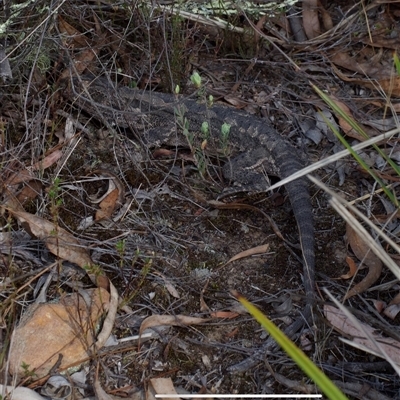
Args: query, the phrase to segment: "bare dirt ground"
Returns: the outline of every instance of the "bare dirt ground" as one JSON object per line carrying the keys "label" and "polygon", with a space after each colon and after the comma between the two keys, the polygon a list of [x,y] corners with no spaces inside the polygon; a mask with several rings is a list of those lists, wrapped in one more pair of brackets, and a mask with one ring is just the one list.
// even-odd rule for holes
{"label": "bare dirt ground", "polygon": [[[209,204],[230,184],[221,177],[219,159],[207,159],[204,174],[188,148],[144,149],[135,133],[104,122],[99,115],[89,115],[63,98],[61,80],[87,73],[110,76],[117,84],[170,93],[178,84],[184,97],[195,91],[189,77],[196,71],[202,76],[203,90],[218,100],[263,117],[305,154],[311,164],[343,149],[317,112],[323,110],[353,144],[361,138],[330,110],[312,89],[310,82],[323,89],[374,136],[391,127],[378,128],[378,120],[396,120],[397,77],[393,74],[392,54],[399,44],[399,7],[394,3],[334,2],[322,5],[315,15],[302,13],[306,41],[299,43],[293,38],[285,12],[270,18],[236,13],[228,30],[206,23],[147,2],[61,2],[50,6],[41,1],[20,10],[3,6],[2,24],[9,21],[7,38],[0,37],[10,57],[12,76],[0,88],[0,110],[2,206],[1,314],[2,384],[21,383],[38,391],[46,382],[30,364],[24,368],[25,376],[13,377],[8,373],[11,336],[28,306],[36,302],[45,277],[49,282],[45,300],[51,302],[67,294],[93,287],[93,276],[103,275],[116,287],[120,301],[112,328],[115,342],[90,355],[82,367],[83,383],[70,378],[76,370],[66,370],[73,391],[68,398],[102,398],[97,385],[116,398],[139,398],[149,391],[151,379],[170,378],[176,391],[207,394],[266,394],[321,393],[283,352],[276,349],[265,353],[265,358],[250,369],[232,373],[232,368],[261,348],[268,336],[231,295],[232,288],[240,292],[283,328],[292,321],[304,304],[301,251],[278,238],[277,231],[290,243],[298,244],[297,228],[284,187],[273,193],[230,199],[235,203],[254,205],[220,209]],[[318,304],[315,311],[315,324],[303,329],[296,344],[350,397],[357,399],[400,399],[399,378],[388,361],[343,343],[340,336],[352,337],[349,332],[338,333],[325,318],[324,305],[330,303],[322,288],[327,288],[341,301],[354,282],[337,278],[349,272],[347,257],[354,256],[345,243],[346,224],[328,204],[329,196],[315,186],[311,186],[315,223]],[[379,313],[397,296],[399,287],[389,269],[384,269],[376,284],[393,283],[353,297],[344,302],[360,320],[397,341],[398,316]],[[314,175],[346,199],[353,200],[374,191],[374,181],[354,161],[347,159],[315,171]],[[397,211],[380,195],[356,203],[377,226],[390,225],[391,238],[397,242]],[[202,322],[156,323],[150,339],[136,340],[143,320],[152,315],[204,318]],[[392,169],[381,167],[374,152],[366,151],[371,166],[388,183],[399,181]],[[73,248],[62,249],[49,243],[61,229],[76,240]],[[89,256],[98,270],[85,275],[77,258]],[[232,256],[264,245],[264,250],[228,263]],[[57,266],[52,277],[43,271],[54,262]],[[395,141],[381,145],[396,153]],[[367,273],[364,268],[354,280],[359,283]],[[254,206],[271,217],[275,227]]]}

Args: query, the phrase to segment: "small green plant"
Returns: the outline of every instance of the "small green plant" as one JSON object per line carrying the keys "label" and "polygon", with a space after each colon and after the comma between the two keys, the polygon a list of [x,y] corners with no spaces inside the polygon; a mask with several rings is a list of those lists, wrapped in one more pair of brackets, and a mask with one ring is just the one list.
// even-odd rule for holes
{"label": "small green plant", "polygon": [[91,264],[89,265],[85,265],[84,268],[88,275],[93,275],[97,277],[103,275],[104,275],[104,273],[100,266],[96,264]]}
{"label": "small green plant", "polygon": [[[207,160],[203,149],[199,148],[201,149],[196,149],[195,154],[195,156],[197,168],[201,176],[204,177],[206,173],[207,169]],[[204,146],[206,146],[206,140],[203,145]]]}
{"label": "small green plant", "polygon": [[[147,258],[149,259],[146,259],[138,277],[138,281],[136,282],[135,283],[135,287],[134,291],[130,292],[130,293],[128,297],[124,298],[123,303],[123,304],[127,304],[131,302],[138,294],[145,283],[152,266],[152,258]],[[137,249],[134,256],[132,260],[132,268],[133,268],[138,259],[140,254],[140,250],[138,249]]]}
{"label": "small green plant", "polygon": [[399,75],[400,77],[400,61],[396,52],[394,52],[393,57],[395,68],[398,76]]}
{"label": "small green plant", "polygon": [[37,375],[34,371],[30,369],[30,365],[24,362],[24,361],[21,363],[21,367],[23,371],[23,374],[25,378],[32,378]]}
{"label": "small green plant", "polygon": [[[175,108],[175,114],[177,126],[179,127],[186,138],[190,149],[195,159],[196,165],[202,177],[206,176],[207,169],[207,157],[205,153],[211,134],[211,130],[212,128],[207,120],[202,122],[200,128],[201,138],[195,137],[193,132],[190,129],[188,118],[186,116],[187,109],[184,105],[180,105]],[[207,99],[203,92],[202,79],[198,72],[195,72],[191,75],[190,80],[197,89],[197,93],[200,99],[205,105],[206,110],[212,106],[215,100],[211,94]],[[223,123],[220,129],[220,148],[219,150],[226,158],[229,154],[229,137],[231,125]],[[179,86],[175,86],[175,93],[178,94],[180,89]]]}
{"label": "small green plant", "polygon": [[58,225],[59,215],[59,210],[63,202],[62,198],[60,197],[61,189],[60,185],[61,185],[61,178],[55,178],[49,190],[48,194],[50,201],[50,214],[51,214],[54,227],[51,232],[51,233],[55,238],[58,242],[58,231],[59,223]]}
{"label": "small green plant", "polygon": [[61,189],[60,187],[61,183],[61,179],[59,178],[55,178],[48,192],[48,194],[50,201],[50,211],[53,217],[53,222],[54,220],[55,225],[57,225],[58,215],[58,211],[62,204],[63,204],[63,200],[60,196]]}
{"label": "small green plant", "polygon": [[231,126],[230,124],[224,123],[221,127],[221,145],[222,151],[225,156],[227,156],[229,152],[229,137]]}
{"label": "small green plant", "polygon": [[120,239],[116,244],[116,250],[120,258],[120,262],[119,260],[120,266],[121,271],[123,266],[124,261],[124,257],[126,249],[126,239]]}
{"label": "small green plant", "polygon": [[61,180],[59,177],[55,178],[51,187],[50,188],[48,193],[49,197],[52,201],[53,202],[57,202],[61,205],[63,200],[57,198],[61,190],[60,188]]}
{"label": "small green plant", "polygon": [[201,126],[201,132],[203,135],[204,139],[208,139],[210,134],[209,125],[207,121],[204,121]]}
{"label": "small green plant", "polygon": [[126,248],[126,239],[120,239],[116,244],[116,249],[119,255],[122,256],[124,255]]}
{"label": "small green plant", "polygon": [[201,87],[202,80],[200,74],[199,76],[198,72],[195,72],[191,75],[190,79],[192,83],[193,83],[196,88],[196,89],[200,89]]}
{"label": "small green plant", "polygon": [[189,122],[185,114],[186,114],[187,110],[185,106],[183,105],[179,105],[179,106],[175,108],[175,113],[176,121],[178,126],[182,131],[182,132],[187,139],[190,148],[193,153],[194,141],[194,137],[192,133],[190,132],[189,127]]}

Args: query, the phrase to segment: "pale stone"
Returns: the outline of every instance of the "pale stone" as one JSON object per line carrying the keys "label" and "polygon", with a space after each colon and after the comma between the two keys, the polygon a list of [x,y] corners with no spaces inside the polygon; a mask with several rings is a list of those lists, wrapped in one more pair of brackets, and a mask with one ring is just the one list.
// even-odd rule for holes
{"label": "pale stone", "polygon": [[87,305],[82,295],[76,293],[64,296],[57,303],[35,304],[29,307],[23,317],[12,338],[9,362],[11,374],[21,377],[25,372],[21,364],[29,365],[28,372],[34,371],[36,377],[42,377],[48,374],[50,370],[56,363],[60,354],[62,354],[62,360],[59,368],[63,369],[78,365],[92,356],[94,349],[96,325],[99,319],[107,308],[110,296],[106,290],[101,288],[85,290],[85,298],[91,304]]}

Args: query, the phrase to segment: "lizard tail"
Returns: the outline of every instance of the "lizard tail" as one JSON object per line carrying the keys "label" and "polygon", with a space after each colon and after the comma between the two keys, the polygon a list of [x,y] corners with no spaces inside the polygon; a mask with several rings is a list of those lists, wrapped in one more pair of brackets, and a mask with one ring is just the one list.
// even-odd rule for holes
{"label": "lizard tail", "polygon": [[[312,208],[308,186],[307,178],[303,177],[293,181],[285,185],[292,207],[298,228],[303,258],[303,268],[304,276],[303,276],[307,307],[304,310],[304,314],[311,314],[313,305],[315,300],[315,244]],[[277,151],[278,147],[274,147],[274,156],[276,164],[279,166],[279,175],[282,179],[289,177],[303,167],[302,163],[296,155],[296,150]],[[309,320],[312,315],[308,315],[304,320]]]}
{"label": "lizard tail", "polygon": [[298,180],[288,183],[286,187],[298,227],[303,257],[303,262],[304,284],[307,301],[307,304],[313,305],[315,298],[314,294],[315,274],[315,250],[314,227],[312,209],[308,187],[308,182],[305,182],[305,179],[298,179]]}

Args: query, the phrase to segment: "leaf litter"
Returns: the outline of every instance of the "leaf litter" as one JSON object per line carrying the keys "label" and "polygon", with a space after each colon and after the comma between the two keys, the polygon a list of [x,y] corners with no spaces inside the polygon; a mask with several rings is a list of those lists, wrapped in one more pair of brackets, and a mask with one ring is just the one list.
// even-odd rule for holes
{"label": "leaf litter", "polygon": [[[346,47],[346,51],[340,49],[339,45],[331,51],[333,52],[327,51],[323,54],[325,58],[337,66],[332,66],[334,71],[338,77],[345,81],[352,82],[352,84],[359,84],[365,87],[376,87],[371,83],[376,81],[386,93],[398,95],[398,77],[392,75],[391,64],[386,62],[383,58],[385,54],[383,51],[379,51],[374,54],[371,52],[370,47],[378,47],[382,48],[386,46],[390,48],[394,48],[398,47],[396,44],[397,37],[390,38],[386,36],[387,32],[391,30],[391,25],[387,25],[389,21],[394,21],[393,19],[383,18],[392,13],[393,8],[383,8],[383,12],[373,14],[372,13],[377,6],[374,2],[366,6],[365,12],[370,19],[372,14],[376,19],[383,19],[379,21],[384,30],[375,30],[367,33],[363,26],[354,25],[359,34],[353,36],[350,32],[346,31],[346,27],[352,27],[354,22],[359,22],[357,12],[352,12],[352,5],[347,5],[344,10],[342,17],[343,17],[339,25],[335,26],[330,17],[330,13],[333,13],[332,9],[327,10],[323,7],[319,7],[318,10],[313,6],[316,2],[312,1],[308,1],[304,2],[303,25],[306,35],[304,40],[309,40],[306,43],[308,49],[312,49],[314,45],[320,49],[327,37],[326,35],[329,33],[329,39],[332,47],[336,47],[332,43],[336,40],[340,43],[340,36],[346,37],[349,40],[361,41],[364,45],[365,48],[359,52],[355,52],[356,56],[354,57],[350,56],[350,53],[347,53],[347,48],[357,46],[354,42],[349,44]],[[175,233],[175,236],[171,235],[172,239],[164,239],[167,237],[166,232],[168,232],[169,227],[167,222],[163,218],[160,210],[163,210],[163,206],[168,206],[172,210],[177,208],[176,203],[173,204],[164,198],[162,203],[158,202],[157,196],[149,196],[141,202],[138,200],[139,206],[135,203],[134,207],[137,207],[133,213],[127,212],[127,217],[132,219],[134,223],[140,226],[140,231],[145,232],[149,236],[153,238],[159,249],[162,248],[164,252],[168,249],[172,242],[177,245],[174,250],[174,256],[168,261],[172,267],[169,271],[161,262],[165,260],[165,254],[160,251],[156,256],[160,262],[159,267],[163,272],[165,279],[162,289],[166,289],[167,294],[176,300],[178,307],[182,307],[183,302],[187,300],[187,294],[180,290],[180,298],[173,294],[176,294],[174,285],[172,285],[170,278],[170,271],[177,271],[180,268],[188,268],[187,264],[176,262],[179,259],[176,254],[180,251],[186,255],[182,258],[186,257],[192,260],[198,260],[199,256],[193,248],[193,243],[197,244],[202,242],[198,239],[192,240],[191,247],[188,245],[190,235],[190,231],[195,226],[197,222],[193,215],[198,216],[194,214],[190,216],[191,209],[191,205],[187,205],[184,200],[185,196],[180,196],[180,202],[186,207],[186,211],[190,217],[190,222],[185,221],[188,228],[182,229],[179,233],[180,237]],[[24,202],[24,207],[26,203],[23,199],[26,198],[28,203],[29,200],[37,197],[38,193],[40,193],[40,187],[31,191],[22,192],[21,198],[17,196],[17,192],[13,192],[16,188],[12,187],[11,190],[13,196],[16,196],[9,201],[11,202],[7,204],[10,209],[14,209],[15,216],[20,219],[20,220],[34,235],[36,237],[43,241],[50,252],[57,257],[75,262],[82,258],[79,265],[84,266],[84,265],[91,268],[90,274],[92,282],[97,286],[104,289],[108,292],[113,291],[111,282],[103,275],[99,276],[93,263],[87,253],[80,250],[86,248],[88,236],[84,236],[88,233],[86,232],[80,237],[85,237],[85,241],[77,239],[69,232],[75,232],[74,225],[69,223],[66,224],[70,230],[64,229],[56,224],[49,222],[44,222],[46,218],[39,219],[35,219],[34,214],[29,213],[17,207],[18,202],[12,202],[16,199]],[[66,48],[72,50],[84,48],[83,51],[73,53],[69,53],[71,64],[75,67],[78,74],[84,72],[87,68],[91,69],[101,55],[100,48],[105,48],[108,38],[106,41],[107,36],[112,36],[120,43],[126,43],[123,41],[121,42],[117,35],[116,31],[108,31],[109,35],[105,34],[107,28],[107,24],[102,25],[101,21],[97,17],[94,23],[90,28],[86,27],[85,36],[81,32],[84,28],[80,26],[77,28],[73,27],[74,18],[64,18],[64,16],[60,14],[57,22],[59,30],[63,33],[62,43],[65,44]],[[250,275],[255,272],[246,266],[250,265],[245,261],[250,261],[240,257],[241,262],[245,266],[242,268],[240,267],[234,268],[229,264],[229,272],[226,273],[227,283],[213,282],[212,280],[209,287],[204,292],[204,304],[211,303],[210,305],[207,305],[208,310],[217,314],[221,312],[221,306],[225,305],[223,300],[216,301],[214,298],[211,302],[211,299],[206,297],[211,293],[220,291],[223,292],[231,284],[238,284],[238,281],[234,281],[236,274],[243,283],[246,282],[246,279],[255,278],[257,282],[260,280],[260,275]],[[135,267],[133,260],[136,260],[134,253],[138,247],[144,248],[143,257],[153,257],[152,249],[142,238],[142,242],[133,240],[129,242],[132,246],[132,250],[128,245],[128,249],[124,255],[124,261],[128,260],[127,265],[119,265],[116,267],[112,266],[115,259],[111,259],[115,256],[115,249],[112,254],[105,254],[111,256],[106,261],[102,261],[103,267],[109,268],[108,272],[112,271],[113,275],[113,279],[120,279],[124,287],[128,285],[130,290],[135,290],[133,286],[129,286],[133,283],[126,277],[130,277],[131,270]],[[49,166],[54,165],[51,163],[58,163],[56,171],[61,171],[65,173],[66,170],[75,172],[79,171],[76,176],[82,175],[82,169],[79,169],[82,164],[80,159],[85,159],[85,162],[89,162],[86,153],[81,153],[81,157],[74,158],[75,152],[78,147],[79,143],[77,143],[77,147],[73,147],[68,151],[66,151],[66,156],[62,161],[61,159],[55,160],[60,155],[54,152],[54,160],[49,159]],[[98,243],[90,245],[94,256],[98,257],[99,260],[102,260],[101,255],[99,257],[99,253],[103,252],[103,256],[107,251],[111,253],[110,247],[106,247],[101,250],[101,245],[107,245],[114,238],[119,238],[125,234],[119,231],[124,229],[125,225],[117,228],[112,224],[107,227],[110,231],[111,235],[101,239]],[[97,218],[98,220],[102,219],[106,220],[111,218],[111,216],[117,207],[117,199],[121,193],[121,191],[115,191],[115,188],[109,192],[110,197],[108,198],[108,194],[104,199],[104,204],[100,203],[100,210]],[[15,174],[15,180],[11,186],[16,186],[16,182],[24,184],[30,181],[36,174],[31,174],[27,168],[23,168],[20,173]],[[281,91],[277,90],[279,101],[279,103],[276,98],[276,94],[271,93],[267,107],[267,108],[272,107],[273,109],[276,103],[279,109],[285,108],[288,110],[293,108],[295,104],[291,103],[289,107],[286,106],[282,107],[281,100]],[[257,68],[257,60],[251,63],[251,67],[248,68],[244,76],[245,80],[239,79],[235,85],[236,91],[243,88],[243,93],[245,93],[247,89],[243,86],[245,81],[246,81],[253,69]],[[149,224],[147,225],[143,223],[143,220],[138,219],[137,215],[144,212],[149,213],[150,208],[152,212],[151,217],[157,220],[153,225]],[[132,178],[133,173],[131,173],[129,166],[127,169],[126,164],[122,167],[123,175],[131,185],[132,182],[137,183],[136,178]],[[288,24],[282,23],[282,18],[279,23],[275,19],[272,23],[279,27],[280,35],[284,35],[289,34]],[[98,379],[99,377],[96,370],[96,376],[95,383],[96,391],[99,397],[104,398],[109,396],[103,392]],[[139,84],[145,84],[150,82],[159,84],[162,80],[156,76],[155,77],[148,75],[150,76],[145,76]],[[244,99],[230,95],[226,95],[225,97],[230,99],[232,103],[240,106],[247,104]],[[263,31],[266,27],[264,17],[263,22],[258,20],[257,26],[260,32],[257,32],[258,38],[261,39],[265,35]],[[312,70],[312,68],[321,68],[314,60],[312,64],[307,63],[304,59],[300,64],[301,68]],[[163,305],[162,311],[166,312],[180,316],[181,315],[171,304]],[[215,225],[219,226],[220,231],[223,224],[218,225],[215,221],[220,217],[218,213],[216,213],[214,218],[211,213],[205,212],[203,214]],[[162,302],[167,297],[162,297],[159,290],[159,287],[151,288],[155,295],[155,300]],[[199,281],[195,280],[188,280],[189,294],[191,290],[197,291],[197,285],[200,285]],[[255,241],[252,245],[245,244],[244,248],[250,249],[259,247],[253,245],[260,243],[265,243],[265,237],[263,241],[258,240],[257,235],[254,235]],[[216,71],[213,76],[214,78],[219,79],[221,83],[230,79],[226,79],[223,72],[219,76],[220,71]],[[265,292],[265,286],[255,289],[254,283],[251,287],[249,284],[246,288],[254,287],[254,292],[252,292],[255,298],[260,298],[253,293],[260,293],[264,290]],[[373,101],[375,107],[385,106],[386,99],[377,99]],[[193,373],[193,376],[189,378],[193,382],[198,380],[200,382],[203,378],[203,382],[207,379],[203,376],[200,376]],[[128,61],[124,55],[118,54],[121,56],[119,61],[123,67],[127,65],[132,61]],[[40,82],[40,72],[38,69],[33,77],[33,83],[36,84]],[[202,254],[203,257],[208,252],[215,251],[215,247],[208,248],[206,247],[211,245],[208,242]],[[239,247],[234,249],[233,253],[239,255],[246,252],[242,247],[238,246]],[[316,141],[322,145],[324,145],[324,138],[320,136],[316,137],[313,136]],[[62,77],[69,77],[70,73],[70,70],[66,68],[61,74]],[[188,182],[192,182],[190,174],[183,176],[182,181]],[[120,165],[120,161],[126,159],[124,154],[121,152],[118,156],[118,165]],[[225,262],[233,252],[229,252],[229,256],[224,253],[220,258]],[[199,386],[207,391],[207,385],[212,386],[208,381]],[[268,260],[269,258],[264,254],[260,252],[260,260]],[[130,149],[128,147],[123,151],[135,153],[138,148]],[[204,267],[200,261],[193,267],[200,269]],[[278,34],[277,38],[273,35],[274,39],[273,44],[276,39],[278,43],[282,44],[281,39]],[[359,244],[352,246],[353,251],[356,253],[360,246]],[[348,76],[348,71],[353,71],[357,73],[357,76]],[[152,205],[145,209],[142,206],[145,201]],[[96,140],[91,140],[90,147],[92,148],[96,146]],[[96,32],[97,37],[93,38],[90,36],[89,32]],[[152,312],[154,312],[154,301],[152,305],[146,304],[146,307],[152,308]],[[301,74],[299,71],[297,77],[300,82],[296,82],[301,85]],[[203,239],[207,234],[207,230],[203,230],[201,233]],[[37,160],[29,160],[29,164],[25,165],[34,165]],[[228,62],[224,63],[224,68],[229,71]],[[273,110],[277,115],[277,123],[280,124],[279,117],[279,113]],[[289,112],[285,116],[284,120],[292,117]],[[90,163],[96,164],[98,160],[90,159]],[[192,251],[195,257],[191,258],[187,255]],[[253,330],[250,336],[253,338],[257,336]],[[366,58],[370,61],[367,63],[363,62],[362,57]],[[346,131],[346,127],[342,122],[341,126],[344,131]],[[328,67],[323,65],[324,73],[325,74]],[[302,114],[304,110],[295,110],[300,114]],[[146,52],[141,49],[142,56],[144,56]],[[393,108],[395,111],[398,105],[394,104]],[[90,134],[89,129],[84,133],[88,135]],[[169,192],[174,194],[175,187]],[[349,115],[350,115],[350,108],[346,108]],[[179,224],[174,226],[179,231]],[[288,282],[284,282],[284,287],[287,287]],[[74,8],[72,6],[69,12],[73,12]],[[344,68],[346,72],[339,70],[339,68]],[[265,87],[264,89],[269,93],[269,88]],[[276,248],[271,242],[273,251]],[[103,151],[103,154],[97,158],[105,157]],[[281,265],[286,265],[281,269],[287,268],[286,263]],[[345,35],[341,34],[343,33],[342,28],[344,28]],[[108,154],[111,147],[107,147]],[[131,233],[133,231],[132,227],[129,227]],[[137,360],[137,364],[140,364],[141,360]],[[288,386],[294,382],[287,382]],[[117,229],[117,232],[113,232],[112,229]],[[206,208],[202,205],[201,209],[203,210]],[[270,378],[268,377],[263,381],[265,382]],[[349,129],[347,133],[352,134],[352,133]],[[79,167],[75,168],[74,162]],[[75,212],[75,207],[70,208]],[[222,263],[219,259],[218,266]],[[203,351],[206,351],[206,346],[204,346]],[[396,33],[396,30],[392,30],[392,33]],[[280,65],[274,62],[274,66]],[[311,101],[317,101],[314,97]],[[345,106],[348,107],[344,102],[341,103]],[[221,241],[227,241],[224,237]],[[68,220],[67,219],[64,214],[64,220]],[[130,48],[127,53],[133,50]],[[121,50],[114,50],[118,53]],[[40,168],[36,171],[43,171]],[[290,125],[287,130],[291,130]],[[82,135],[82,140],[86,139]],[[174,155],[176,153],[172,152],[170,154]],[[296,282],[294,283],[298,286],[300,285]],[[124,70],[124,73],[128,72],[127,77],[129,72]],[[261,301],[265,302],[264,297]],[[86,20],[81,22],[85,24]],[[169,74],[164,74],[165,76],[169,76]],[[107,162],[111,159],[108,157]],[[139,183],[143,184],[144,180]],[[77,201],[74,205],[79,204]],[[109,326],[106,331],[110,330]],[[88,44],[91,48],[87,48]],[[149,54],[153,54],[152,50]],[[287,59],[285,64],[287,67]],[[311,99],[307,99],[308,103]],[[161,192],[158,196],[162,196]],[[213,234],[217,237],[217,233]],[[289,279],[293,279],[291,275]],[[117,294],[114,298],[118,298]],[[149,309],[147,313],[151,313]],[[212,360],[212,356],[208,358]],[[283,15],[283,20],[286,18]],[[361,20],[364,21],[364,16]],[[34,80],[39,78],[39,81]],[[86,118],[83,115],[83,120]],[[185,192],[186,197],[188,192]],[[270,273],[270,268],[267,272]],[[331,29],[335,31],[328,31]],[[293,80],[291,77],[289,81]],[[286,91],[288,88],[284,87]],[[93,234],[91,231],[89,235]],[[198,310],[196,309],[194,315]],[[100,344],[103,340],[101,338]],[[273,81],[272,84],[276,85]],[[124,220],[121,224],[125,223]],[[142,70],[139,67],[138,70]],[[313,70],[317,72],[317,69]],[[264,78],[261,75],[260,78]],[[253,82],[256,82],[255,78]],[[364,99],[358,99],[362,101]],[[49,170],[49,167],[45,168]],[[254,225],[254,219],[252,222]],[[177,301],[181,299],[181,302]],[[371,103],[370,100],[367,101]],[[220,288],[218,289],[219,284]],[[124,183],[123,187],[125,187]],[[175,263],[179,265],[179,267]]]}

